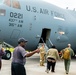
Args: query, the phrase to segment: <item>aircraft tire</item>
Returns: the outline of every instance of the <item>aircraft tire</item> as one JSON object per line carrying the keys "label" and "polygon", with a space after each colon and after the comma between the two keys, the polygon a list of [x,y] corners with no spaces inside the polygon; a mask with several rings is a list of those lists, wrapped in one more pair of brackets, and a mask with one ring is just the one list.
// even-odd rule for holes
{"label": "aircraft tire", "polygon": [[11,57],[11,52],[9,50],[5,50],[6,54],[2,57],[2,59],[9,60]]}

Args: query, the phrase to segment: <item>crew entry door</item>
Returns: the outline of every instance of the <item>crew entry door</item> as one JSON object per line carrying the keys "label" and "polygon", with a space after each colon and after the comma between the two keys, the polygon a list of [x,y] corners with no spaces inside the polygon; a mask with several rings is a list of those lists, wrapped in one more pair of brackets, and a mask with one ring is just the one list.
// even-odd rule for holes
{"label": "crew entry door", "polygon": [[41,30],[43,31],[42,32],[41,37],[39,43],[47,43],[48,39],[49,41],[51,29],[45,28]]}

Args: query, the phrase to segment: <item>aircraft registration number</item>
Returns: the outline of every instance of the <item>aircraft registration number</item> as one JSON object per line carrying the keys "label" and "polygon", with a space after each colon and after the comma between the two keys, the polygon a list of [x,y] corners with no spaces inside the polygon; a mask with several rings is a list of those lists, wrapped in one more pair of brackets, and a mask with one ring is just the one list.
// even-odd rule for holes
{"label": "aircraft registration number", "polygon": [[23,14],[19,13],[14,12],[16,13],[12,12],[10,12],[10,17],[14,18],[23,19]]}

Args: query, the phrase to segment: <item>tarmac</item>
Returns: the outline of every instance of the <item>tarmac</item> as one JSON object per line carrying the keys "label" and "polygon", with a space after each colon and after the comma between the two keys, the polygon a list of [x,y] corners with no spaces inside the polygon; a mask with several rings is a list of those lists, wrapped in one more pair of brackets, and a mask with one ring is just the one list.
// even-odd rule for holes
{"label": "tarmac", "polygon": [[[52,73],[50,70],[49,73],[47,73],[45,72],[46,68],[46,67],[46,61],[44,65],[45,65],[45,66],[40,66],[39,61],[39,54],[36,54],[32,56],[27,58],[26,61],[26,62],[25,66],[27,75],[67,75],[65,74],[64,65],[64,61],[63,60],[57,61],[55,69],[55,73]],[[0,75],[11,75],[11,64],[12,58],[9,60],[2,60],[2,68],[0,72]],[[76,75],[76,69],[75,71],[76,65],[76,59],[72,59],[70,67],[70,71],[68,75]]]}

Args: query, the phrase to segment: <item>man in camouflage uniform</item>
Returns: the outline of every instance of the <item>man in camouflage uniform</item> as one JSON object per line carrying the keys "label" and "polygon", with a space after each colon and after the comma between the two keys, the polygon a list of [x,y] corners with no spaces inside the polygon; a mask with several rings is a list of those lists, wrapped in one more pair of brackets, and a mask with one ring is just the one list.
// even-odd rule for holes
{"label": "man in camouflage uniform", "polygon": [[39,50],[40,50],[40,66],[44,66],[45,56],[46,53],[44,43],[43,43]]}

